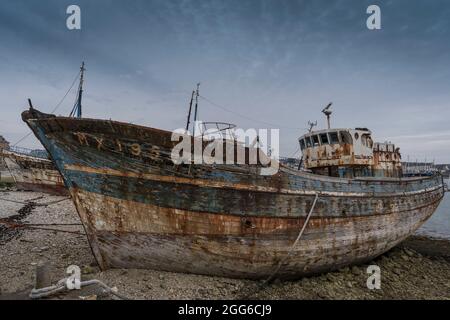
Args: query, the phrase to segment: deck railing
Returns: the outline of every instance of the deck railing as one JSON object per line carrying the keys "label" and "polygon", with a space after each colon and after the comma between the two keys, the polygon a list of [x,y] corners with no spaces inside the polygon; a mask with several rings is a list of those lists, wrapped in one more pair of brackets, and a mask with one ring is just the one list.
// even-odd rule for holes
{"label": "deck railing", "polygon": [[49,156],[46,150],[34,149],[23,148],[23,147],[12,146],[8,149],[11,151],[20,154],[28,156],[30,156],[45,159],[49,159]]}

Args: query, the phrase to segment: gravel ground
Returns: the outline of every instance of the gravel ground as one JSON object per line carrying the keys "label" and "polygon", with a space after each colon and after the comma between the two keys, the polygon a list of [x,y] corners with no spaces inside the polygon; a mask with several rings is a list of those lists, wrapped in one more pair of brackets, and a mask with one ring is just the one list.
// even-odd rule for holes
{"label": "gravel ground", "polygon": [[[368,264],[346,268],[339,271],[287,282],[276,281],[263,288],[260,282],[165,272],[151,270],[119,269],[101,272],[96,265],[81,226],[44,226],[48,228],[57,228],[72,232],[66,233],[37,229],[24,229],[12,231],[0,225],[0,299],[26,299],[34,283],[36,264],[49,263],[52,282],[55,283],[65,276],[65,271],[68,266],[74,264],[81,267],[83,279],[99,279],[111,287],[116,287],[119,293],[132,299],[236,299],[243,298],[266,299],[450,299],[450,241],[413,236],[397,247]],[[0,218],[13,217],[16,221],[36,224],[49,223],[66,223],[79,224],[79,220],[72,202],[68,200],[45,207],[8,202],[0,199]],[[60,200],[64,197],[53,196],[32,192],[19,192],[3,188],[0,192],[0,197],[22,202],[32,199],[37,203]],[[57,296],[52,299],[111,299],[111,296],[94,287],[89,287]],[[377,264],[381,269],[381,290],[369,290],[366,285],[368,275],[366,271],[369,264]]]}

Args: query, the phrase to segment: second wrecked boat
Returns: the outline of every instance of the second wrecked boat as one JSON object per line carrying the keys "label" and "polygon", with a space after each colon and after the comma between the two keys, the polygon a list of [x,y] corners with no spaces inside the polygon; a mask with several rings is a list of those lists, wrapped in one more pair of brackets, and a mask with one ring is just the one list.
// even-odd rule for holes
{"label": "second wrecked boat", "polygon": [[16,187],[19,190],[43,192],[55,195],[67,195],[68,191],[65,187],[62,177],[52,162],[46,156],[46,152],[40,152],[35,150],[15,149],[17,150],[8,149],[10,150],[4,149],[0,152],[0,157],[2,157],[5,163],[7,168],[13,179]]}

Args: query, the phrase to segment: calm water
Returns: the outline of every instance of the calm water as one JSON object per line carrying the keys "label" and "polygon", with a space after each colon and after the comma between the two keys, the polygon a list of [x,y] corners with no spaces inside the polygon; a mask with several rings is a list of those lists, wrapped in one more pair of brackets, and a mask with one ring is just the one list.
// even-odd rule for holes
{"label": "calm water", "polygon": [[[418,229],[416,233],[430,236],[440,238],[450,239],[450,193],[446,193],[444,197],[436,211],[426,223],[422,227]],[[450,183],[448,179],[446,184]]]}

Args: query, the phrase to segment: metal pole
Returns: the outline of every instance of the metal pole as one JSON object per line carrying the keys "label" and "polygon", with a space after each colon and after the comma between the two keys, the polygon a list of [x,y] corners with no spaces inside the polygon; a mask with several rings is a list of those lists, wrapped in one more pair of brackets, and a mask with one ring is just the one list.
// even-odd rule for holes
{"label": "metal pole", "polygon": [[186,130],[187,131],[189,130],[190,120],[191,113],[193,101],[194,96],[195,92],[196,91],[192,91],[192,94],[190,102],[188,115],[187,119]]}
{"label": "metal pole", "polygon": [[194,123],[193,136],[195,137],[197,122],[198,105],[199,89],[200,83],[197,84],[196,97],[196,101],[194,115]]}
{"label": "metal pole", "polygon": [[80,118],[82,117],[82,95],[83,91],[84,73],[85,69],[84,67],[85,65],[83,60],[81,67],[80,68],[80,80],[78,96],[77,107],[77,117]]}

